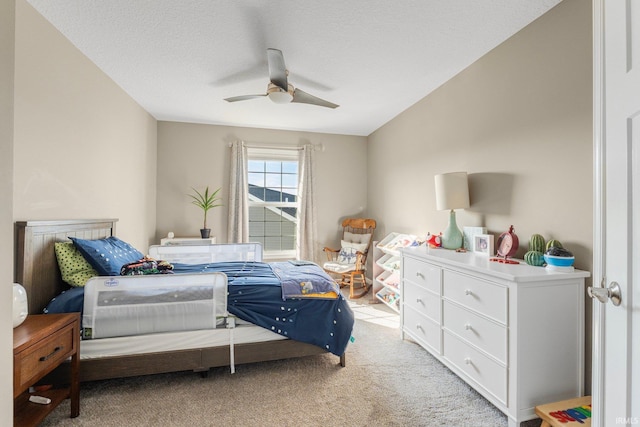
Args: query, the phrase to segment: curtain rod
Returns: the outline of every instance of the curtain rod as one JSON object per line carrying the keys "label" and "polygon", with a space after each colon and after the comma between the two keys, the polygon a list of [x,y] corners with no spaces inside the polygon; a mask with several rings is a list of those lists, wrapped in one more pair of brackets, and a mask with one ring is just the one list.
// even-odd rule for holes
{"label": "curtain rod", "polygon": [[[270,149],[300,151],[303,150],[304,146],[288,146],[260,145],[256,145],[248,144],[243,142],[243,146],[248,148]],[[319,151],[324,152],[326,147],[321,143],[319,144],[305,144],[314,147],[314,151]],[[232,142],[228,142],[228,147],[232,147]]]}

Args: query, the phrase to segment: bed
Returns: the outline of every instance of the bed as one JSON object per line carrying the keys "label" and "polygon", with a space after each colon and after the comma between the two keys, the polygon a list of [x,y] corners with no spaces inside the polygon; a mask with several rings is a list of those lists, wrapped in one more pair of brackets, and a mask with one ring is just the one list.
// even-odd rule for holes
{"label": "bed", "polygon": [[[160,344],[153,341],[153,336],[114,338],[115,347],[100,350],[101,340],[91,340],[98,343],[93,353],[83,354],[83,349],[91,347],[90,342],[81,343],[80,381],[87,381],[179,371],[207,372],[210,368],[240,364],[300,357],[328,353],[325,348],[288,338],[247,322],[240,322],[235,328],[227,328],[232,335],[232,346],[223,333],[214,336],[205,330],[190,331],[184,341],[171,339],[171,333],[163,336]],[[16,281],[26,288],[30,314],[40,314],[51,300],[69,287],[61,278],[53,245],[71,237],[94,240],[115,236],[116,219],[85,220],[31,221],[15,222],[16,246]],[[140,342],[149,339],[134,355],[129,352],[129,338],[133,338]],[[63,378],[68,368],[64,366],[50,379]],[[345,366],[345,352],[339,355],[340,366]]]}

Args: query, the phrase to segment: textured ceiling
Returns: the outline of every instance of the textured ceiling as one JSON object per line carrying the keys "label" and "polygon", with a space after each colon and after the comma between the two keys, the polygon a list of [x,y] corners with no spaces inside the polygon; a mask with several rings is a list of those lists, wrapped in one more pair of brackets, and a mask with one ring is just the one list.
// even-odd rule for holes
{"label": "textured ceiling", "polygon": [[[163,120],[359,135],[368,135],[429,93],[558,3],[561,0],[298,0],[294,1],[272,0],[27,0],[49,21],[156,119]],[[309,93],[340,105],[336,110],[303,104],[274,105],[267,97],[229,104],[222,99],[239,95],[265,93],[268,81],[266,50],[269,46],[282,50],[289,73],[289,82]]]}

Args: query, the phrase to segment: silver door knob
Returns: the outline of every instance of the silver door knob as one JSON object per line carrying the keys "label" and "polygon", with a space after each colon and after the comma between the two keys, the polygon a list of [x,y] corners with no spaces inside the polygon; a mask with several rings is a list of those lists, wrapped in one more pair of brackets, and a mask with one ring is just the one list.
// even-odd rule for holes
{"label": "silver door knob", "polygon": [[621,303],[621,291],[620,287],[618,283],[614,281],[610,284],[608,288],[602,287],[588,287],[587,291],[589,296],[594,299],[596,299],[602,303],[606,303],[610,299],[614,306],[619,306]]}

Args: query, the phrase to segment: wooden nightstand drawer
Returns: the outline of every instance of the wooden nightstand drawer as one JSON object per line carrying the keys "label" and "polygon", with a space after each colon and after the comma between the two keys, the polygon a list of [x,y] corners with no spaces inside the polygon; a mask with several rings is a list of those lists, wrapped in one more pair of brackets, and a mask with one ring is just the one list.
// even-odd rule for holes
{"label": "wooden nightstand drawer", "polygon": [[14,356],[14,368],[16,372],[14,390],[21,390],[35,381],[37,377],[41,377],[52,370],[68,357],[74,352],[73,343],[73,334],[78,331],[72,325],[68,325],[59,332],[48,337],[38,342],[22,352]]}
{"label": "wooden nightstand drawer", "polygon": [[[67,314],[53,314],[29,315],[26,320],[13,330],[14,374],[14,425],[23,427],[39,425],[46,416],[65,400],[70,399],[70,417],[77,417],[80,411],[79,374],[80,316],[78,312]],[[37,393],[42,396],[51,399],[51,403],[46,405],[29,402],[29,395],[28,388],[33,385],[70,357],[69,387],[54,387],[48,390]]]}

